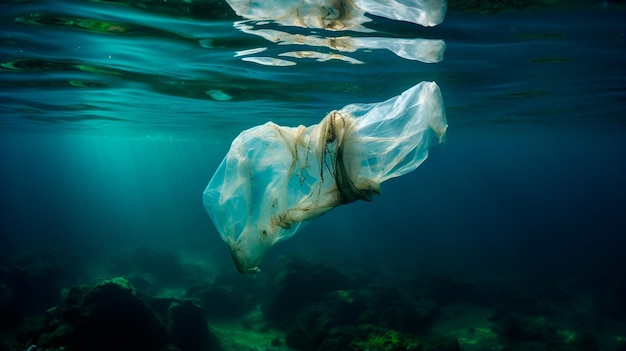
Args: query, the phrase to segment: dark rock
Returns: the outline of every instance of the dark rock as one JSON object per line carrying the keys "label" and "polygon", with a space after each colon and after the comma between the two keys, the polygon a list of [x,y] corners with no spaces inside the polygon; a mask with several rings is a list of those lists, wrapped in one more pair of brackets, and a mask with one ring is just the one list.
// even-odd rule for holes
{"label": "dark rock", "polygon": [[285,340],[286,344],[292,348],[299,350],[316,350],[321,341],[324,339],[329,330],[332,326],[332,322],[327,315],[321,314],[314,310],[307,310],[308,313],[304,313],[298,318],[298,322],[288,331]]}
{"label": "dark rock", "polygon": [[378,285],[371,285],[359,289],[356,299],[359,300],[363,300],[367,305],[369,309],[378,310],[383,310],[389,306],[403,301],[405,299],[397,288],[393,287]]}
{"label": "dark rock", "polygon": [[285,342],[287,346],[296,350],[310,350],[313,348],[312,343],[307,332],[305,332],[301,327],[297,327],[288,331],[285,337]]}
{"label": "dark rock", "polygon": [[318,350],[333,351],[352,351],[363,350],[353,343],[358,337],[358,328],[349,326],[351,327],[336,327],[329,330],[327,335],[320,341],[319,345]]}
{"label": "dark rock", "polygon": [[46,328],[50,328],[54,329],[60,322],[62,317],[62,310],[59,306],[56,306],[49,308],[46,312],[44,319],[44,324]]}
{"label": "dark rock", "polygon": [[355,306],[361,307],[361,312],[358,318],[358,322],[362,324],[377,324],[403,332],[416,333],[424,332],[433,325],[440,314],[440,308],[433,300],[421,299],[417,301],[403,295],[398,289],[390,287],[374,285],[374,286],[363,287],[354,293]]}
{"label": "dark rock", "polygon": [[424,347],[419,351],[461,351],[461,348],[457,338],[449,337],[432,337],[424,341]]}
{"label": "dark rock", "polygon": [[277,261],[275,274],[273,279],[270,283],[268,297],[261,307],[267,322],[278,326],[289,324],[303,307],[315,301],[323,300],[327,293],[343,289],[349,289],[353,284],[350,278],[333,266],[321,262],[309,261],[300,258],[281,256]]}
{"label": "dark rock", "polygon": [[155,314],[159,317],[162,322],[167,322],[169,317],[169,310],[171,305],[178,300],[174,298],[160,297],[156,297],[149,300],[148,304]]}
{"label": "dark rock", "polygon": [[42,348],[59,348],[72,343],[74,338],[75,332],[74,327],[70,324],[60,324],[53,330],[49,332],[44,333],[39,336],[38,340],[37,345]]}
{"label": "dark rock", "polygon": [[0,283],[0,330],[14,330],[17,326],[22,318],[22,314],[17,308],[15,301],[15,296],[13,290],[8,286],[4,284]]}
{"label": "dark rock", "polygon": [[83,297],[81,308],[81,320],[76,326],[78,349],[105,350],[125,348],[133,350],[137,349],[154,350],[165,345],[165,329],[163,324],[149,308],[137,295],[133,288],[124,280],[115,280],[100,284]]}
{"label": "dark rock", "polygon": [[62,312],[62,322],[65,323],[75,324],[80,322],[82,317],[81,311],[79,306],[70,306],[65,308]]}
{"label": "dark rock", "polygon": [[494,332],[506,340],[513,342],[531,341],[538,342],[552,342],[557,340],[557,330],[555,326],[548,322],[545,318],[536,316],[532,317],[510,312],[505,310],[496,310],[490,319],[495,323],[493,327]]}
{"label": "dark rock", "polygon": [[62,314],[61,324],[53,331],[42,335],[38,344],[42,347],[59,347],[68,346],[77,350],[158,350],[166,345],[165,327],[144,301],[140,298],[132,286],[124,278],[117,278],[97,285],[92,288],[79,287],[71,289],[68,295],[66,307]]}
{"label": "dark rock", "polygon": [[136,272],[124,276],[133,286],[136,290],[145,294],[157,294],[161,288],[159,284],[159,280],[151,274],[145,274]]}
{"label": "dark rock", "polygon": [[19,325],[17,332],[17,340],[24,342],[29,342],[36,339],[45,329],[44,318],[42,317],[34,317],[30,316],[22,319]]}
{"label": "dark rock", "polygon": [[218,340],[209,330],[204,312],[201,308],[190,301],[173,302],[169,308],[169,317],[167,331],[170,344],[182,351],[197,351],[216,350],[220,348]]}
{"label": "dark rock", "polygon": [[25,345],[24,343],[13,340],[0,340],[0,351],[23,351],[27,349],[29,345]]}
{"label": "dark rock", "polygon": [[282,344],[279,338],[277,337],[276,337],[271,340],[271,345],[274,347],[280,347]]}
{"label": "dark rock", "polygon": [[364,324],[357,327],[343,327],[333,328],[319,346],[318,350],[333,351],[408,351],[414,351],[421,350],[421,344],[411,336],[394,330],[368,324]]}
{"label": "dark rock", "polygon": [[[3,301],[7,298],[2,296],[9,292],[11,308],[8,312],[12,315],[17,315],[18,319],[24,316],[42,315],[51,306],[59,304],[62,300],[60,293],[63,284],[72,284],[82,275],[81,268],[81,258],[70,253],[57,250],[49,250],[35,253],[26,253],[21,256],[8,259],[0,265],[0,313],[2,309]],[[0,324],[6,318],[0,317]]]}
{"label": "dark rock", "polygon": [[[391,350],[397,347],[414,347],[416,343],[402,342],[395,344],[383,342],[385,337],[400,336],[410,341],[405,335],[421,333],[427,333],[440,314],[439,307],[433,301],[424,299],[416,301],[406,297],[396,289],[375,285],[355,290],[339,290],[328,293],[318,300],[300,308],[296,316],[292,319],[291,328],[287,334],[286,341],[287,345],[297,350],[363,350],[360,347],[375,341],[385,344],[384,348],[372,348],[372,350]],[[352,335],[367,332],[374,332],[380,334],[379,338],[369,339],[364,336]],[[360,344],[354,344],[351,340],[357,337],[361,340]]]}
{"label": "dark rock", "polygon": [[75,307],[79,305],[84,297],[93,287],[81,286],[76,286],[69,289],[66,299],[65,306],[68,307]]}
{"label": "dark rock", "polygon": [[315,350],[320,349],[320,345],[332,330],[339,327],[349,327],[358,323],[359,315],[368,307],[360,302],[355,301],[354,297],[357,293],[351,290],[340,290],[329,293],[324,296],[323,300],[311,303],[307,306],[302,308],[294,319],[290,332],[288,334],[291,340],[286,342],[287,344],[292,343],[304,350],[314,349]]}
{"label": "dark rock", "polygon": [[[598,336],[590,332],[586,331],[587,332],[581,332],[577,338],[575,344],[580,350],[591,351],[598,351],[606,349],[601,346],[600,339]],[[617,345],[616,348],[619,349],[619,345]]]}

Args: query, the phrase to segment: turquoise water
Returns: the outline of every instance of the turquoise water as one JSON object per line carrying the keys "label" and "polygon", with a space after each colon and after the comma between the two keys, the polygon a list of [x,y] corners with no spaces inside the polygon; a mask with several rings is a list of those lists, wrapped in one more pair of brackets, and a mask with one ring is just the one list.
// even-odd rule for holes
{"label": "turquoise water", "polygon": [[[449,11],[443,25],[431,28],[378,18],[368,25],[378,31],[375,35],[353,32],[346,33],[355,36],[444,39],[447,45],[443,63],[427,64],[401,58],[384,49],[362,50],[346,54],[366,63],[354,66],[338,60],[321,62],[311,59],[300,59],[295,67],[269,67],[243,61],[234,53],[267,46],[265,57],[303,48],[299,45],[277,45],[234,28],[233,21],[240,20],[226,4],[218,2],[141,2],[125,4],[121,2],[9,2],[2,5],[2,129],[80,130],[97,130],[114,134],[125,131],[196,132],[206,135],[232,133],[267,120],[286,121],[291,124],[315,122],[328,111],[352,102],[373,102],[393,96],[422,80],[435,80],[443,89],[452,125],[481,125],[497,123],[575,123],[601,120],[609,122],[620,121],[619,109],[623,96],[623,9],[617,4],[604,7],[597,3],[575,6],[557,6],[499,13],[489,15]],[[229,102],[216,101],[207,94],[211,90],[220,90],[233,98]],[[306,33],[304,28],[289,28],[294,33]],[[333,52],[329,48],[311,47],[322,52]]]}
{"label": "turquoise water", "polygon": [[[543,318],[563,336],[569,331],[592,336],[601,349],[614,350],[625,340],[624,255],[626,224],[626,8],[622,2],[493,2],[491,6],[451,1],[443,24],[430,28],[375,16],[366,26],[374,32],[316,30],[261,22],[252,24],[254,31],[273,30],[299,36],[348,36],[354,38],[385,38],[380,41],[428,39],[445,41],[443,60],[432,64],[404,58],[387,49],[365,46],[350,52],[323,46],[273,42],[241,29],[241,18],[223,1],[2,1],[0,9],[0,252],[3,259],[3,278],[16,261],[48,257],[40,252],[55,250],[82,257],[84,271],[53,283],[52,291],[114,275],[128,274],[124,269],[111,269],[111,262],[144,248],[172,254],[183,263],[201,267],[207,280],[232,272],[229,282],[241,290],[273,281],[278,256],[290,254],[334,265],[342,270],[368,276],[378,284],[396,287],[426,276],[459,277],[485,289],[527,287],[520,294],[553,307],[529,315]],[[290,126],[315,124],[330,111],[351,103],[384,101],[425,80],[437,81],[443,94],[449,126],[445,143],[432,149],[429,158],[416,172],[388,182],[372,203],[358,202],[331,211],[271,250],[254,284],[236,274],[228,252],[202,206],[201,194],[238,132],[269,121]],[[60,303],[60,292],[20,302],[20,312],[42,315],[51,304]],[[546,346],[555,340],[528,340],[522,339],[483,342],[522,350],[531,342]],[[335,55],[327,61],[279,55],[302,50]],[[243,58],[264,56],[292,61],[290,66],[267,66]],[[464,349],[489,349],[473,343],[459,329],[455,334]],[[590,349],[555,336],[564,350]],[[483,328],[484,324],[460,320],[460,329]],[[496,305],[523,300],[486,296]],[[148,293],[163,293],[156,279]],[[361,280],[350,289],[366,289],[368,280]],[[270,294],[256,286],[259,302]],[[566,303],[554,291],[559,290],[569,298]],[[11,287],[7,280],[0,280],[0,287]],[[454,328],[441,321],[440,329]],[[583,321],[576,325],[574,311]]]}

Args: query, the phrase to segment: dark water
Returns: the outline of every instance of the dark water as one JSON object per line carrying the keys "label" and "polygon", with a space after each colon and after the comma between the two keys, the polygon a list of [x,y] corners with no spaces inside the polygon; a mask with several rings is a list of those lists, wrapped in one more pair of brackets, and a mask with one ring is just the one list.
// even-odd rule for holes
{"label": "dark water", "polygon": [[[211,282],[217,274],[268,310],[278,256],[294,254],[296,258],[331,265],[358,278],[353,285],[328,288],[366,290],[371,282],[424,296],[448,308],[442,296],[465,296],[458,285],[429,284],[431,278],[470,283],[482,302],[459,299],[464,303],[475,303],[493,312],[490,322],[449,318],[441,317],[430,332],[458,338],[462,349],[577,350],[623,350],[626,338],[626,236],[626,9],[621,2],[494,2],[490,5],[450,2],[444,23],[432,28],[376,17],[368,25],[375,33],[341,32],[354,37],[445,39],[444,61],[430,64],[403,58],[386,49],[366,48],[340,54],[362,62],[286,58],[278,54],[296,50],[338,53],[330,48],[293,44],[279,45],[233,27],[240,19],[224,1],[129,1],[4,1],[0,5],[0,252],[3,264],[0,309],[41,316],[49,306],[62,303],[62,290],[76,284],[93,283],[118,275],[133,277],[150,274],[147,293],[158,296],[168,289],[185,291],[190,281]],[[315,124],[328,112],[354,102],[378,102],[399,94],[422,80],[435,80],[443,92],[449,126],[446,143],[436,147],[418,171],[383,184],[383,193],[371,203],[356,203],[328,212],[291,239],[277,245],[266,258],[261,276],[254,280],[236,275],[227,251],[202,206],[201,193],[238,132],[270,120],[282,125]],[[15,287],[8,278],[15,267],[41,267],[49,264],[55,274],[47,292],[21,298],[33,285]],[[500,326],[502,310],[526,318],[542,318],[543,333],[511,337]],[[291,66],[267,66],[243,60],[236,52],[266,47],[260,56],[279,57],[297,63]],[[160,281],[171,266],[182,267],[174,288]],[[512,307],[521,301],[549,307],[521,312]],[[157,263],[136,264],[145,251],[155,252]],[[257,29],[286,30],[278,24],[260,24]],[[240,342],[260,350],[267,340]],[[286,31],[307,36],[309,29],[291,27]],[[135,259],[134,271],[118,262]],[[484,330],[491,330],[480,337],[467,330]],[[16,324],[6,323],[2,330],[16,330]],[[318,29],[313,35],[336,35]],[[438,296],[423,292],[444,289]]]}

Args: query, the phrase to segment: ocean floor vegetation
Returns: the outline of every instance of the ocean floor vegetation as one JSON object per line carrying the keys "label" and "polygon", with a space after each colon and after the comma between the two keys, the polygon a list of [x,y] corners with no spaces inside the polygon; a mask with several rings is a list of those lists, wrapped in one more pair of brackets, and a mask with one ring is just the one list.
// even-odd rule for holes
{"label": "ocean floor vegetation", "polygon": [[99,269],[91,268],[87,259],[68,252],[42,252],[22,257],[4,258],[0,271],[0,351],[49,350],[83,350],[278,351],[282,350],[373,351],[417,350],[421,351],[494,350],[626,351],[626,278],[623,273],[606,271],[600,274],[581,274],[564,277],[541,277],[511,281],[479,279],[458,273],[412,273],[389,266],[372,264],[367,257],[342,262],[325,257],[277,256],[272,266],[254,278],[241,276],[226,263],[223,269],[209,266],[189,258],[150,248],[141,248],[115,258]]}

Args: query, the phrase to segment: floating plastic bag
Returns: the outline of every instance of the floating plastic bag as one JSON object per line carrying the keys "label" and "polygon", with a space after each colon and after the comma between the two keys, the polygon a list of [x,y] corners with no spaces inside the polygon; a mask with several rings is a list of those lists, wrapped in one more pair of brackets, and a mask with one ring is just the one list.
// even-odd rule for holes
{"label": "floating plastic bag", "polygon": [[338,111],[331,112],[318,124],[307,127],[283,127],[270,122],[244,131],[234,140],[228,153],[204,191],[203,200],[206,209],[222,238],[228,246],[237,269],[242,273],[256,272],[263,256],[277,242],[293,236],[304,222],[317,218],[332,208],[358,200],[371,201],[374,194],[380,194],[380,184],[389,179],[403,175],[417,168],[426,159],[430,145],[441,141],[445,134],[447,126],[442,98],[439,88],[434,82],[422,82],[398,96],[381,103],[349,105]]}

